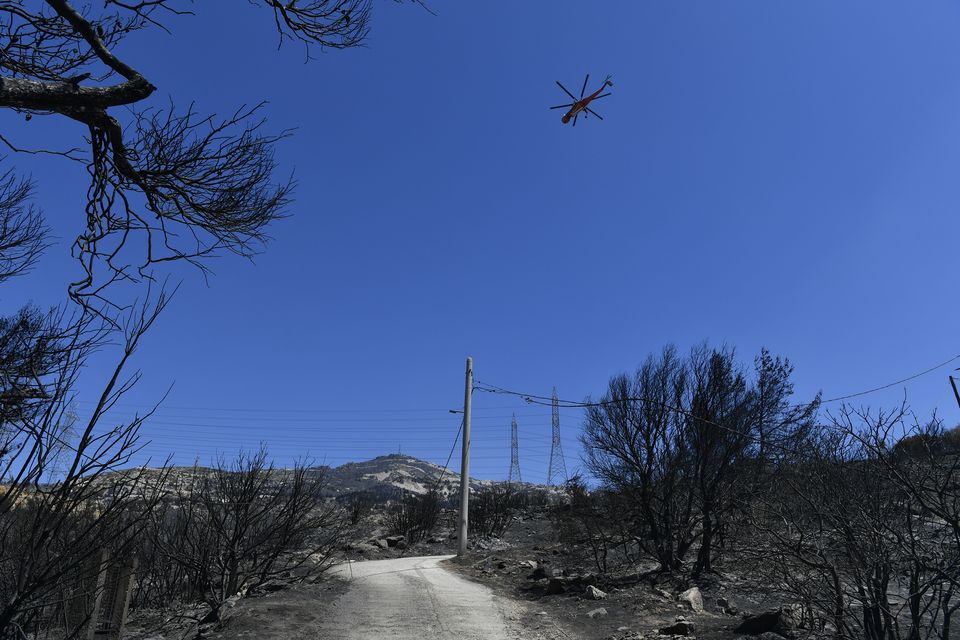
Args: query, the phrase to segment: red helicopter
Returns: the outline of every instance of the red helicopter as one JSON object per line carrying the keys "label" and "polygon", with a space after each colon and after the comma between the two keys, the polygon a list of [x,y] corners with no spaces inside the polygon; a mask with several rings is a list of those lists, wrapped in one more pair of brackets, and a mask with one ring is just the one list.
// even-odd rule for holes
{"label": "red helicopter", "polygon": [[592,114],[602,121],[603,118],[588,106],[594,100],[602,98],[612,94],[609,92],[600,94],[608,86],[613,86],[611,76],[608,75],[599,89],[595,92],[585,97],[584,94],[589,78],[589,74],[587,74],[581,92],[579,100],[557,80],[557,85],[575,102],[551,107],[549,109],[570,108],[561,119],[562,123],[567,124],[572,118],[574,127],[578,117],[582,112],[585,118],[588,114]]}

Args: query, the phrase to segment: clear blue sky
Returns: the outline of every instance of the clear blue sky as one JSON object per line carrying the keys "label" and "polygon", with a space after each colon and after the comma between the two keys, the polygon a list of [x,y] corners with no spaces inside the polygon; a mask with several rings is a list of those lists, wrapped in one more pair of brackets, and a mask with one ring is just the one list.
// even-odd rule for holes
{"label": "clear blue sky", "polygon": [[[298,129],[278,150],[284,172],[293,170],[300,184],[290,218],[271,229],[274,239],[254,264],[230,256],[218,260],[209,286],[193,271],[136,356],[146,376],[124,409],[147,404],[174,382],[167,404],[144,430],[155,458],[173,451],[181,464],[266,440],[279,463],[305,453],[334,464],[398,450],[443,463],[460,419],[446,412],[462,403],[464,357],[473,355],[479,381],[574,399],[601,394],[607,380],[672,341],[683,350],[702,340],[735,345],[747,363],[763,345],[795,362],[798,398],[844,395],[905,377],[959,353],[957,284],[960,220],[960,6],[953,2],[786,0],[435,3],[436,17],[415,7],[377,1],[368,48],[325,52],[307,65],[297,45],[278,49],[269,14],[243,2],[194,4],[198,15],[172,21],[172,33],[133,38],[122,52],[158,87],[155,103],[195,101],[198,112],[223,112],[267,98],[270,127]],[[68,256],[70,239],[82,228],[83,169],[49,159],[15,158],[39,183],[38,199],[60,239],[36,273],[0,289],[3,313],[30,299],[42,305],[59,302],[77,269]],[[523,478],[543,481],[549,449],[549,410],[477,393],[473,469],[477,477],[504,477],[509,466],[509,415],[519,414]],[[603,118],[565,127],[548,107],[565,101],[554,79],[574,88],[589,71],[593,84],[613,73],[615,94],[596,105]],[[938,407],[951,424],[960,419],[943,369],[907,384],[910,403],[922,415]],[[40,118],[28,123],[4,113],[0,128],[23,144],[83,133],[76,125]],[[567,466],[578,467],[577,412],[563,411]],[[899,402],[903,387],[858,399],[875,406]],[[106,374],[98,359],[82,385],[88,392]]]}

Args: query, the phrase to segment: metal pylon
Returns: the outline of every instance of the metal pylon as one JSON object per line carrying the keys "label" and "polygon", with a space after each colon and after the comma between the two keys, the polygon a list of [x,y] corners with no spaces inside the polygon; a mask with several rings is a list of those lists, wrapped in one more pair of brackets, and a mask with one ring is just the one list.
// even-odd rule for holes
{"label": "metal pylon", "polygon": [[547,477],[547,486],[553,486],[555,475],[560,477],[564,483],[568,479],[567,474],[560,435],[559,403],[555,388],[554,386],[552,397],[552,440],[550,458]]}
{"label": "metal pylon", "polygon": [[517,482],[522,482],[519,461],[518,428],[515,413],[512,418],[511,431],[511,463],[508,478],[508,483],[512,484],[515,478]]}

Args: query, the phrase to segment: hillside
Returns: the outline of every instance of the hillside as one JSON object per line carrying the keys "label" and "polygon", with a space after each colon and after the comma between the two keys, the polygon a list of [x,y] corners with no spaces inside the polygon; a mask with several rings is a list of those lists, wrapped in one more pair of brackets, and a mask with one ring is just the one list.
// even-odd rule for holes
{"label": "hillside", "polygon": [[[444,495],[450,495],[459,491],[460,478],[458,472],[451,470],[444,471],[443,467],[411,456],[398,454],[390,454],[365,461],[345,464],[334,468],[325,468],[328,484],[327,493],[337,496],[365,490],[388,498],[400,491],[421,494],[436,486],[439,492]],[[471,479],[471,489],[475,490],[495,484],[494,481]]]}
{"label": "hillside", "polygon": [[[378,498],[385,500],[394,498],[403,492],[422,494],[435,487],[444,496],[451,496],[459,491],[460,476],[456,470],[445,470],[439,465],[410,456],[398,454],[389,454],[365,461],[348,463],[335,467],[320,466],[312,468],[313,472],[324,475],[326,479],[325,495],[335,498],[359,492],[369,492]],[[164,485],[165,491],[174,492],[189,486],[198,479],[213,472],[210,467],[173,467]],[[140,485],[152,486],[158,481],[161,469],[143,469],[132,469],[105,475],[100,481],[107,482],[119,475],[129,477],[140,474]],[[496,485],[503,481],[471,479],[471,489],[475,491]],[[275,476],[279,482],[286,474],[286,470],[278,469]]]}

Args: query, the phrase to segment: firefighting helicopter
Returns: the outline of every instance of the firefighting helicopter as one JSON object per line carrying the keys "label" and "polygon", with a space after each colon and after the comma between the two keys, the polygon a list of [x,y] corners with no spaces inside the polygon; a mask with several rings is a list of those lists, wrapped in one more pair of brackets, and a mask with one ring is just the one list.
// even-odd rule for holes
{"label": "firefighting helicopter", "polygon": [[611,80],[612,76],[608,75],[599,89],[593,93],[585,97],[584,94],[589,78],[589,74],[587,74],[581,90],[580,99],[577,98],[558,81],[556,83],[574,102],[566,104],[550,107],[550,109],[568,108],[568,110],[561,119],[561,122],[565,124],[572,120],[575,127],[578,116],[582,113],[586,117],[591,114],[602,120],[604,119],[589,107],[590,103],[594,100],[602,98],[612,94],[611,92],[601,93],[607,86],[614,86]]}

